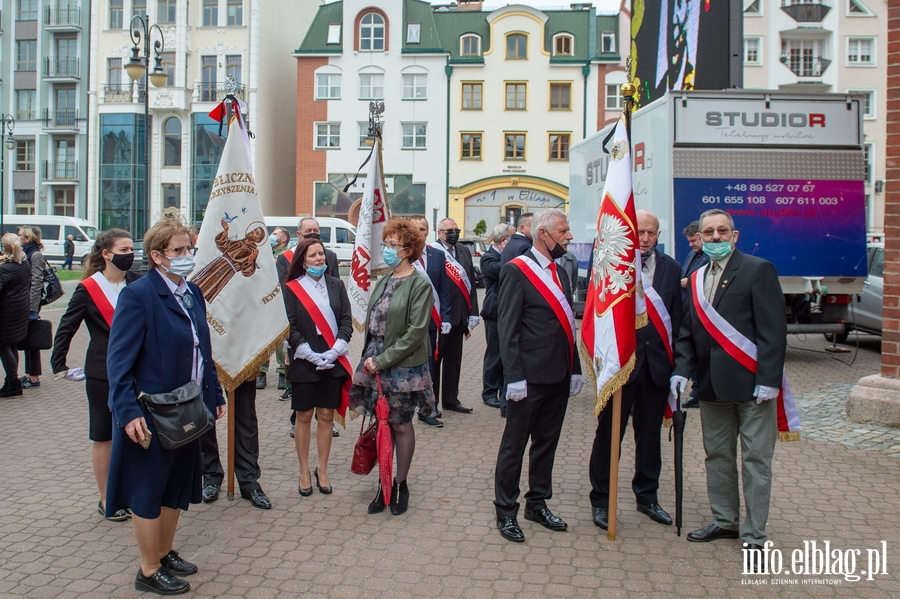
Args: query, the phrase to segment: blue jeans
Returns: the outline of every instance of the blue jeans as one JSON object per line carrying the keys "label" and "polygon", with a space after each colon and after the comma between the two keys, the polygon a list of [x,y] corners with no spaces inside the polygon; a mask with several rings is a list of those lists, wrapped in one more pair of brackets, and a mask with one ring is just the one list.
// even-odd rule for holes
{"label": "blue jeans", "polygon": [[65,260],[62,265],[61,267],[64,271],[68,265],[68,270],[72,270],[73,258],[72,256],[66,256]]}

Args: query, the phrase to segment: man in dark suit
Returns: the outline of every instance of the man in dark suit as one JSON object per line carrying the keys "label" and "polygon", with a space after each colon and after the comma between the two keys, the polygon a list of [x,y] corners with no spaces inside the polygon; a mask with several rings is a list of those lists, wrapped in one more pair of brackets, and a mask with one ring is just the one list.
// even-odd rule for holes
{"label": "man in dark suit", "polygon": [[[437,335],[450,333],[451,327],[450,321],[451,317],[451,301],[449,284],[446,272],[446,260],[444,252],[430,246],[426,245],[418,263],[429,279],[440,306],[440,317],[441,321],[440,332],[433,318],[429,322],[429,336],[431,348],[428,359],[429,367],[433,382],[437,376],[437,365],[434,355],[436,347]],[[427,239],[429,227],[427,219],[424,215],[415,215],[410,217],[410,221],[419,231],[425,239]],[[436,418],[424,415],[420,413],[417,419],[431,426],[442,427],[443,423]],[[437,397],[436,387],[434,391]]]}
{"label": "man in dark suit", "polygon": [[[673,365],[671,357],[671,340],[663,338],[652,322],[636,331],[637,339],[634,369],[622,390],[621,415],[620,422],[616,427],[621,440],[625,435],[628,419],[631,414],[636,447],[635,470],[632,485],[638,511],[646,514],[653,520],[665,525],[672,525],[672,518],[659,505],[657,493],[662,462],[661,457],[660,431],[668,395]],[[636,212],[645,294],[655,291],[661,299],[670,318],[670,327],[678,327],[682,318],[680,267],[677,261],[656,249],[660,221],[651,213],[642,209]],[[591,499],[594,524],[605,530],[608,526],[610,444],[613,426],[611,401],[600,414],[590,461]]]}
{"label": "man in dark suit", "polygon": [[[785,304],[776,269],[770,262],[735,249],[739,234],[730,215],[722,210],[714,209],[703,213],[699,219],[704,252],[711,258],[710,267],[695,275],[704,275],[702,295],[717,314],[735,330],[730,332],[721,327],[707,329],[699,317],[700,307],[693,297],[682,323],[675,349],[675,368],[671,381],[672,391],[681,392],[690,374],[696,370],[706,460],[708,497],[714,518],[710,524],[688,534],[688,541],[705,542],[723,538],[736,539],[740,536],[749,549],[760,549],[767,539],[766,529],[771,491],[772,461],[777,434],[777,397],[782,384],[786,346]],[[735,350],[716,341],[716,337],[755,344],[757,352],[756,371],[752,371],[731,355]],[[736,458],[739,437],[741,446],[741,467],[746,518],[740,530],[740,500]]]}
{"label": "man in dark suit", "polygon": [[[689,277],[694,272],[709,263],[709,258],[702,250],[702,242],[699,227],[699,221],[694,221],[683,229],[682,233],[686,238],[691,249],[682,264],[681,276],[682,298],[682,305],[686,307],[690,302],[690,290],[688,286]],[[690,377],[693,384],[689,397],[682,404],[682,408],[699,408],[699,402],[697,398],[696,375]],[[681,323],[673,323],[673,326],[678,327]]]}
{"label": "man in dark suit", "polygon": [[513,258],[523,254],[531,249],[532,245],[532,227],[533,213],[524,213],[520,215],[517,226],[517,231],[512,236],[501,254],[501,266]]}
{"label": "man in dark suit", "polygon": [[453,219],[445,218],[439,224],[437,245],[444,251],[447,262],[445,270],[449,279],[450,297],[450,333],[440,335],[439,352],[433,381],[436,400],[439,392],[443,409],[463,413],[472,413],[472,408],[464,406],[459,399],[459,381],[461,369],[463,342],[471,336],[471,331],[480,323],[472,259],[470,251],[464,244],[457,244],[461,230]]}
{"label": "man in dark suit", "polygon": [[499,288],[500,263],[501,253],[510,238],[512,226],[500,222],[494,229],[491,236],[492,246],[482,255],[480,265],[485,287],[485,294],[481,312],[485,327],[486,347],[483,363],[483,385],[482,398],[486,406],[498,408],[505,405],[505,397],[497,398],[503,387],[503,372],[499,349],[499,335],[497,325],[497,299]]}
{"label": "man in dark suit", "polygon": [[572,293],[567,274],[552,261],[564,254],[572,236],[565,213],[553,208],[538,214],[534,221],[534,248],[506,264],[501,268],[498,313],[498,321],[506,324],[500,328],[500,352],[507,384],[507,421],[499,449],[495,475],[495,505],[498,529],[505,539],[515,542],[524,542],[524,535],[517,521],[519,486],[524,452],[530,437],[529,466],[529,489],[525,495],[525,518],[554,531],[567,530],[567,524],[547,508],[546,501],[552,497],[552,472],[556,449],[569,398],[577,394],[582,388],[581,369],[575,345],[575,326],[571,308]]}

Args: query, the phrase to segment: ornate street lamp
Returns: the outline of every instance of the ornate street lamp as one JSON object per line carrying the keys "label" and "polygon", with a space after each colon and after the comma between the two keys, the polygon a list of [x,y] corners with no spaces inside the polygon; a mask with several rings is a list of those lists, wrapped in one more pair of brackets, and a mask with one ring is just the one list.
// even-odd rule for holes
{"label": "ornate street lamp", "polygon": [[[16,149],[17,145],[16,141],[12,138],[12,134],[15,127],[15,120],[10,114],[4,114],[0,116],[0,140],[6,135],[4,146],[7,150],[11,151]],[[3,233],[3,215],[6,209],[4,194],[5,188],[4,178],[5,168],[5,151],[0,150],[0,237]]]}

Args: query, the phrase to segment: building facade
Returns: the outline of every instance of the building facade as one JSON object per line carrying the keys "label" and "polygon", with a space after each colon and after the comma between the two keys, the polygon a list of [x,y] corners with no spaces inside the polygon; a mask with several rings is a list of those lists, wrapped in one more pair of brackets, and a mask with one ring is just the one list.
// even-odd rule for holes
{"label": "building facade", "polygon": [[0,113],[12,116],[15,121],[13,136],[17,146],[11,152],[4,147],[2,205],[3,213],[84,216],[87,212],[87,190],[85,184],[87,168],[88,94],[90,14],[79,1],[11,0],[4,3],[0,15]]}
{"label": "building facade", "polygon": [[752,0],[744,2],[744,87],[806,92],[857,93],[865,95],[864,142],[866,161],[867,229],[870,239],[882,239],[884,232],[884,199],[887,89],[885,83],[887,76],[887,2],[879,0]]}

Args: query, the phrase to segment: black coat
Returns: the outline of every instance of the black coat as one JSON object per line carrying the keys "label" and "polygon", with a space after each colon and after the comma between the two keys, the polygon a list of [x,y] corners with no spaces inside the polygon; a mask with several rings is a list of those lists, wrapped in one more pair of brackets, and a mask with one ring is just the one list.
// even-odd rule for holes
{"label": "black coat", "polygon": [[522,234],[518,232],[512,235],[501,253],[501,265],[503,265],[513,258],[522,255],[531,250],[533,244],[531,240]]}
{"label": "black coat", "polygon": [[[293,355],[297,348],[304,343],[308,343],[313,352],[323,353],[331,348],[317,330],[314,321],[290,287],[284,286],[284,295],[285,308],[290,323],[289,348],[291,359],[286,368],[286,378],[290,381],[309,383],[320,381],[325,374],[339,379],[353,374],[347,371],[336,360],[334,368],[324,370],[317,370],[315,365],[305,359],[293,359]],[[338,325],[337,338],[350,342],[353,329],[350,304],[347,292],[341,280],[327,275],[325,279],[330,305]]]}
{"label": "black coat", "polygon": [[455,244],[456,260],[466,273],[471,285],[470,295],[471,309],[466,303],[464,295],[455,282],[447,281],[450,289],[450,322],[452,326],[467,326],[468,316],[479,316],[479,311],[474,274],[473,262],[470,250],[462,243]]}
{"label": "black coat", "polygon": [[[90,336],[84,363],[85,375],[92,378],[107,380],[107,356],[110,328],[84,285],[79,284],[73,294],[66,311],[59,322],[54,340],[51,358],[51,369],[55,373],[68,371],[67,356],[72,340],[83,322],[87,325]],[[125,271],[126,286],[139,278],[139,275],[131,271]]]}
{"label": "black coat", "polygon": [[29,318],[31,275],[31,268],[30,263],[5,262],[0,265],[0,322],[0,347],[10,346],[20,341],[27,335]]}
{"label": "black coat", "polygon": [[488,319],[497,319],[497,301],[499,290],[499,281],[501,265],[501,253],[493,246],[482,255],[480,265],[482,275],[485,287],[485,293],[481,311],[481,317]]}

